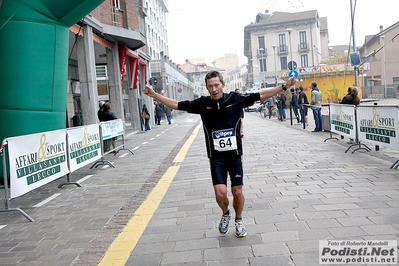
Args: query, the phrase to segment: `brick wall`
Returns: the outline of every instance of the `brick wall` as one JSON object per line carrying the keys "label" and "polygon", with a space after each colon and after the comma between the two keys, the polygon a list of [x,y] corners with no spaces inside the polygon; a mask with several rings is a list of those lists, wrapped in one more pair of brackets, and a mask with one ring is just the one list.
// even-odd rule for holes
{"label": "brick wall", "polygon": [[139,4],[142,1],[138,0],[133,0],[135,1],[129,0],[131,1],[126,1],[127,16],[128,24],[128,28],[132,30],[139,30],[138,14]]}
{"label": "brick wall", "polygon": [[[122,10],[126,3],[126,10],[119,11],[119,19],[120,27],[127,28],[133,30],[139,30],[138,13],[139,7],[141,0],[121,0],[120,2]],[[94,10],[90,14],[95,18],[104,24],[113,25],[113,20],[112,9],[113,9],[111,0],[106,0]],[[128,25],[125,27],[123,18],[127,13],[127,19]]]}
{"label": "brick wall", "polygon": [[112,15],[111,11],[112,9],[111,4],[111,0],[106,0],[94,10],[90,13],[92,16],[101,22],[105,24],[112,25]]}

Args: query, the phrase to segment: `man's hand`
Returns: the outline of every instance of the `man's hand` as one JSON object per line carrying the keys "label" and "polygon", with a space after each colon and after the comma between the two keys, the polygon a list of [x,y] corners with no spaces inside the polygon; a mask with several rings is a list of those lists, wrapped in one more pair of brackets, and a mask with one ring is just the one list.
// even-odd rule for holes
{"label": "man's hand", "polygon": [[287,90],[288,89],[289,89],[295,85],[296,81],[295,77],[292,77],[288,79],[286,83]]}
{"label": "man's hand", "polygon": [[144,91],[144,95],[145,94],[148,96],[153,98],[156,93],[150,85],[146,84]]}

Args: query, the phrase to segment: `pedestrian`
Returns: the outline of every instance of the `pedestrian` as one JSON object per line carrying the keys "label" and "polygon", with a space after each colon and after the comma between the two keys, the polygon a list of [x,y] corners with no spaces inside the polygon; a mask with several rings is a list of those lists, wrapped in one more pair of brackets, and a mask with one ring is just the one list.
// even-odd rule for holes
{"label": "pedestrian", "polygon": [[169,125],[170,124],[171,124],[172,113],[172,109],[168,107],[165,107],[165,114]]}
{"label": "pedestrian", "polygon": [[[103,110],[102,117],[103,121],[108,121],[117,119],[116,115],[115,114],[111,109],[111,105],[109,102],[105,102],[103,105]],[[116,147],[116,137],[113,137],[113,138],[106,140],[106,146],[105,151],[110,151],[111,145],[112,144],[114,150]],[[114,152],[115,154],[115,151]]]}
{"label": "pedestrian", "polygon": [[274,105],[275,105],[275,102],[273,96],[265,100],[267,105],[269,115],[269,119],[271,119],[272,114]]}
{"label": "pedestrian", "polygon": [[301,111],[301,115],[302,123],[305,123],[306,127],[309,125],[308,122],[308,104],[309,104],[306,93],[303,90],[305,89],[301,86],[299,86],[299,93],[298,100]]}
{"label": "pedestrian", "polygon": [[297,120],[297,124],[300,124],[300,120],[298,110],[298,96],[296,92],[296,90],[297,89],[291,88],[291,99],[290,106],[292,109]]}
{"label": "pedestrian", "polygon": [[[345,95],[340,103],[343,104],[355,105],[356,107],[359,103],[360,105],[360,100],[358,96],[358,91],[357,87],[348,87],[348,90],[346,95]],[[358,142],[351,138],[349,138],[348,144],[355,144]]]}
{"label": "pedestrian", "polygon": [[105,102],[103,101],[99,101],[99,109],[97,113],[99,121],[102,122],[100,121],[104,121],[103,118],[103,106]]}
{"label": "pedestrian", "polygon": [[[98,118],[100,122],[105,121],[104,118],[103,114],[104,112],[103,106],[105,102],[103,101],[99,101],[99,109],[97,113],[98,117]],[[104,151],[106,151],[107,143],[108,145],[108,140],[104,140],[103,143]]]}
{"label": "pedestrian", "polygon": [[352,103],[353,105],[358,106],[360,103],[360,98],[358,96],[358,88],[354,86],[353,85],[351,92],[353,98]]}
{"label": "pedestrian", "polygon": [[144,122],[145,126],[144,124],[145,131],[151,130],[151,128],[149,122],[150,118],[150,114],[146,105],[147,104],[143,104],[142,111],[142,117],[144,120]]}
{"label": "pedestrian", "polygon": [[75,114],[72,118],[73,123],[73,127],[80,126],[84,125],[83,124],[81,111],[77,110],[76,109]]}
{"label": "pedestrian", "polygon": [[[244,136],[244,126],[243,122],[244,116],[244,111],[242,108],[241,113],[241,117],[240,121],[241,125],[240,130],[241,128],[240,132],[241,130],[240,135],[242,139]],[[236,89],[235,92],[236,93],[241,93],[240,89]]]}
{"label": "pedestrian", "polygon": [[285,112],[286,106],[286,97],[284,93],[285,92],[281,92],[279,96],[279,108],[280,116],[279,120],[282,122],[286,121],[286,110]]}
{"label": "pedestrian", "polygon": [[219,224],[219,233],[226,234],[229,230],[229,223],[231,215],[229,207],[229,199],[227,195],[227,176],[230,175],[231,187],[231,192],[233,196],[233,207],[235,211],[235,219],[236,237],[243,237],[247,235],[242,219],[242,214],[245,199],[242,191],[243,182],[242,153],[242,140],[240,134],[240,122],[242,109],[252,105],[257,101],[263,100],[291,87],[295,84],[295,79],[291,78],[287,81],[286,85],[281,85],[277,87],[266,89],[256,93],[240,94],[232,92],[228,93],[224,93],[225,83],[221,74],[216,71],[210,71],[205,78],[205,84],[210,96],[202,96],[194,100],[179,101],[164,96],[155,92],[150,85],[146,85],[144,93],[171,108],[175,110],[181,110],[201,115],[205,138],[207,153],[210,163],[210,167],[216,202],[221,209],[223,214]]}
{"label": "pedestrian", "polygon": [[322,116],[321,111],[322,107],[321,104],[322,98],[322,94],[318,88],[316,82],[312,82],[311,87],[312,85],[311,102],[311,109],[312,109],[315,122],[315,129],[311,132],[318,132],[322,131]]}
{"label": "pedestrian", "polygon": [[340,103],[341,104],[352,104],[353,99],[352,92],[352,87],[348,87],[347,93],[343,98]]}
{"label": "pedestrian", "polygon": [[154,103],[155,105],[155,124],[160,125],[161,119],[163,112],[163,108],[161,104],[155,101]]}

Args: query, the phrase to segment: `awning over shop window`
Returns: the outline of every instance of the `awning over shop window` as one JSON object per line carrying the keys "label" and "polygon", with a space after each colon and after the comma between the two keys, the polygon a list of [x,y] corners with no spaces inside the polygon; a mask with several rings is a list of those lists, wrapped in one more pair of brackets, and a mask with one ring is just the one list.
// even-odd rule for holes
{"label": "awning over shop window", "polygon": [[126,56],[130,57],[129,58],[129,67],[130,71],[129,75],[130,79],[130,83],[133,89],[137,89],[138,87],[138,79],[140,71],[140,70],[143,71],[144,75],[144,80],[146,80],[146,72],[147,74],[146,68],[147,64],[145,60],[141,60],[137,53],[136,53],[127,47],[125,46],[119,46],[120,63],[121,79],[123,82],[124,78],[124,74],[126,70]]}

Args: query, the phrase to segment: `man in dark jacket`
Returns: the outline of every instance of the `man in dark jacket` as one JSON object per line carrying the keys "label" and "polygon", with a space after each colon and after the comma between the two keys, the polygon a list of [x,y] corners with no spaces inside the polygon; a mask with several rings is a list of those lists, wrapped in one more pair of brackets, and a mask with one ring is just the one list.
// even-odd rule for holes
{"label": "man in dark jacket", "polygon": [[302,123],[305,122],[305,125],[308,126],[308,106],[307,106],[309,103],[307,97],[307,96],[303,90],[303,87],[301,86],[299,86],[300,93],[299,94],[298,100],[301,111]]}
{"label": "man in dark jacket", "polygon": [[149,84],[145,88],[144,93],[171,108],[175,110],[183,110],[191,113],[200,114],[204,130],[207,153],[210,162],[211,174],[216,200],[223,213],[219,225],[219,233],[226,234],[229,230],[230,213],[229,204],[229,200],[227,196],[227,178],[230,174],[231,187],[231,191],[233,195],[233,207],[235,211],[235,216],[236,237],[243,237],[248,234],[243,224],[242,215],[245,200],[242,189],[243,184],[242,151],[242,139],[240,133],[242,109],[249,106],[253,105],[255,101],[264,100],[291,87],[296,83],[294,78],[289,79],[285,85],[281,85],[273,88],[265,89],[257,93],[239,94],[231,91],[229,94],[223,92],[225,85],[222,75],[216,71],[210,71],[205,78],[205,83],[210,96],[203,96],[194,100],[180,101],[170,98],[164,96],[155,92]]}
{"label": "man in dark jacket", "polygon": [[163,105],[162,104],[155,101],[154,103],[155,105],[155,123],[158,125],[160,125],[161,119],[164,112],[163,107]]}
{"label": "man in dark jacket", "polygon": [[300,124],[300,121],[298,109],[298,96],[294,88],[292,88],[291,91],[292,96],[291,98],[291,102],[290,104],[295,116],[297,120],[297,124]]}

